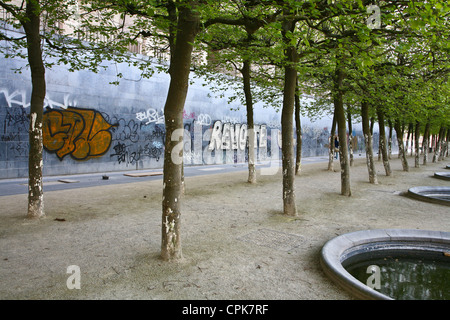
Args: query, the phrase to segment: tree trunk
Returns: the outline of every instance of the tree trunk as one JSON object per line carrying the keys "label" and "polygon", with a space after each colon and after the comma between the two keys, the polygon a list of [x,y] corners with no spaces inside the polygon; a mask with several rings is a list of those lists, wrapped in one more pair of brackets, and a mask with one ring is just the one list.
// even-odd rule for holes
{"label": "tree trunk", "polygon": [[374,117],[371,117],[370,120],[370,132],[373,138],[373,133],[375,124],[375,120]]}
{"label": "tree trunk", "polygon": [[435,163],[438,161],[440,161],[440,156],[439,158],[440,153],[441,143],[442,136],[442,132],[443,128],[441,127],[437,136],[435,139],[435,146],[433,159],[433,163]]}
{"label": "tree trunk", "polygon": [[406,147],[406,152],[407,154],[410,147],[411,151],[410,154],[412,157],[413,153],[413,138],[412,140],[413,132],[413,124],[411,123],[409,123],[408,128],[407,140]]}
{"label": "tree trunk", "polygon": [[194,8],[186,6],[180,8],[176,39],[176,44],[174,48],[172,61],[169,71],[171,78],[167,97],[164,109],[166,132],[164,159],[163,193],[162,208],[162,232],[161,255],[162,259],[167,261],[172,260],[178,260],[182,258],[180,231],[181,213],[182,177],[183,143],[184,130],[183,129],[183,110],[188,89],[190,68],[193,45],[199,26],[199,17]]}
{"label": "tree trunk", "polygon": [[444,160],[446,148],[445,147],[445,143],[447,132],[446,134],[447,129],[443,127],[441,128],[440,137],[440,150],[439,159],[437,160],[441,161]]}
{"label": "tree trunk", "polygon": [[420,148],[419,144],[420,132],[420,123],[417,121],[415,125],[414,139],[415,139],[414,143],[415,149],[415,167],[418,168],[420,167]]}
{"label": "tree trunk", "polygon": [[345,111],[343,103],[342,83],[344,76],[342,71],[337,67],[335,74],[335,85],[334,100],[334,104],[336,115],[336,121],[338,129],[339,145],[339,152],[341,172],[341,194],[345,196],[351,196],[350,179],[350,169],[348,153],[347,131]]}
{"label": "tree trunk", "polygon": [[27,50],[28,60],[31,72],[32,87],[30,113],[29,142],[29,158],[28,165],[29,171],[28,194],[28,212],[27,216],[30,218],[39,218],[45,216],[43,196],[43,138],[42,129],[44,98],[45,100],[46,90],[45,69],[42,57],[40,30],[40,9],[38,1],[26,1],[26,16],[23,23],[28,45]]}
{"label": "tree trunk", "polygon": [[[370,135],[372,138],[372,148],[373,146],[373,135],[375,123],[375,119],[376,118],[372,117],[370,119]],[[381,154],[380,143],[378,149],[377,155],[378,153],[378,161],[381,161]]]}
{"label": "tree trunk", "polygon": [[380,152],[382,156],[382,159],[385,170],[386,176],[390,176],[392,175],[392,171],[391,169],[389,160],[387,147],[386,142],[386,135],[385,128],[384,113],[379,106],[378,108],[377,106],[377,113],[379,125],[380,137]]}
{"label": "tree trunk", "polygon": [[435,147],[436,141],[436,135],[432,134],[431,137],[431,149],[430,151],[434,154]]}
{"label": "tree trunk", "polygon": [[286,36],[288,32],[292,32],[295,27],[295,23],[287,18],[283,23],[283,31],[282,33],[285,44],[288,44],[285,50],[285,80],[283,92],[283,105],[281,118],[282,130],[282,146],[283,190],[283,211],[285,215],[296,216],[297,212],[295,200],[295,187],[294,183],[295,177],[295,164],[293,136],[294,132],[293,123],[297,74],[295,67],[297,60],[296,48],[290,45],[290,39]]}
{"label": "tree trunk", "polygon": [[184,167],[184,159],[181,165],[181,194],[184,195],[185,193],[185,184]]}
{"label": "tree trunk", "polygon": [[350,166],[353,166],[354,164],[354,157],[353,142],[353,138],[352,131],[353,133],[352,126],[352,118],[350,110],[347,110],[348,132],[349,130],[349,150],[350,162]]}
{"label": "tree trunk", "polygon": [[427,165],[428,160],[429,148],[429,144],[430,128],[430,124],[431,123],[427,122],[425,127],[424,136],[422,144],[423,152],[423,165]]}
{"label": "tree trunk", "polygon": [[448,157],[449,153],[449,149],[450,137],[450,128],[447,128],[447,134],[445,148],[446,148],[445,157]]}
{"label": "tree trunk", "polygon": [[405,145],[403,141],[403,131],[400,123],[397,119],[394,123],[394,128],[396,132],[398,145],[399,147],[399,157],[401,160],[403,171],[409,171],[409,167],[406,155]]}
{"label": "tree trunk", "polygon": [[295,116],[296,138],[296,158],[295,175],[299,175],[301,171],[301,167],[302,147],[302,139],[301,120],[300,111],[301,107],[300,102],[300,95],[298,91],[298,76],[297,79],[296,84],[297,88],[295,96]]}
{"label": "tree trunk", "polygon": [[244,59],[242,71],[244,91],[246,103],[247,118],[248,136],[248,142],[249,140],[248,148],[248,183],[256,183],[255,157],[255,148],[254,129],[253,104],[251,89],[251,85],[250,72],[251,66],[250,61]]}
{"label": "tree trunk", "polygon": [[378,184],[375,165],[373,157],[373,153],[372,136],[370,129],[369,118],[369,104],[367,101],[363,101],[361,105],[361,109],[362,123],[364,137],[365,141],[366,155],[366,159],[369,176],[369,182],[374,184]]}
{"label": "tree trunk", "polygon": [[[402,152],[403,150],[404,155],[400,151],[398,154],[398,158],[401,159],[402,157],[403,155],[405,158],[406,160],[407,156],[407,144],[406,147],[404,141],[403,143],[403,147]],[[402,138],[401,136],[402,141],[403,141],[405,130],[405,126],[403,123],[399,128],[399,129],[402,134]],[[395,128],[395,124],[394,122],[394,126]],[[398,140],[398,135],[397,138]]]}
{"label": "tree trunk", "polygon": [[392,140],[393,134],[393,126],[391,120],[388,120],[389,128],[389,132],[388,149],[388,158],[391,159],[392,157],[392,144],[393,138]]}
{"label": "tree trunk", "polygon": [[330,139],[329,144],[329,154],[328,171],[334,171],[334,160],[335,144],[336,126],[336,112],[334,111],[332,122]]}

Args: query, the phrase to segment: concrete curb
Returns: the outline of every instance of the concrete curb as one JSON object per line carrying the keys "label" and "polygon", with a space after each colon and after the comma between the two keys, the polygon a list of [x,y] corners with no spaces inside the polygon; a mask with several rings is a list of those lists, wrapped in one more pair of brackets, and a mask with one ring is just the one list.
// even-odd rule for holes
{"label": "concrete curb", "polygon": [[450,206],[450,200],[441,199],[436,197],[441,194],[444,194],[450,196],[450,186],[448,187],[444,186],[444,187],[435,186],[437,187],[423,186],[413,187],[408,190],[407,195],[408,196],[415,199],[432,203],[440,204]]}
{"label": "concrete curb", "polygon": [[434,177],[440,179],[446,180],[450,180],[450,172],[436,172],[435,174],[434,172]]}
{"label": "concrete curb", "polygon": [[320,261],[322,267],[325,273],[335,282],[358,299],[373,300],[393,300],[393,299],[367,286],[355,278],[344,268],[342,263],[349,258],[358,254],[372,250],[383,250],[390,249],[435,251],[450,250],[450,232],[404,229],[378,229],[376,230],[369,230],[359,231],[342,235],[330,240],[322,247]]}

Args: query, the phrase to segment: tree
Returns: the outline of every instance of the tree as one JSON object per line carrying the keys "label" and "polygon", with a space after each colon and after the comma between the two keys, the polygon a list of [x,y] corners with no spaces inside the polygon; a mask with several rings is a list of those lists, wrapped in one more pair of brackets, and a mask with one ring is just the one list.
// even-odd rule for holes
{"label": "tree", "polygon": [[28,168],[29,168],[28,199],[28,217],[40,217],[44,216],[43,185],[42,173],[43,167],[43,141],[42,128],[43,106],[46,93],[45,74],[45,69],[42,57],[40,30],[40,16],[39,14],[41,9],[37,1],[26,1],[25,18],[20,20],[25,30],[27,42],[27,54],[31,72],[32,87],[30,111],[30,118],[29,141],[30,147]]}
{"label": "tree", "polygon": [[[31,79],[32,87],[30,109],[28,176],[28,204],[27,217],[32,218],[40,218],[45,216],[44,204],[43,181],[43,109],[46,90],[45,70],[56,64],[70,64],[70,72],[86,68],[97,73],[100,63],[104,60],[114,58],[119,59],[123,53],[122,46],[117,46],[113,51],[108,43],[87,42],[80,40],[78,36],[80,32],[96,35],[100,31],[109,33],[110,29],[106,20],[101,27],[90,23],[88,19],[84,19],[83,29],[74,28],[72,33],[64,31],[59,26],[73,19],[77,13],[78,4],[77,0],[65,0],[62,7],[60,1],[47,0],[7,1],[0,1],[0,6],[9,16],[4,21],[15,28],[11,36],[6,32],[0,32],[0,41],[6,41],[12,46],[13,50],[2,46],[0,50],[6,53],[6,57],[14,58],[15,57],[26,58],[31,72]],[[85,40],[96,40],[85,36]],[[25,35],[22,37],[22,28]]]}
{"label": "tree", "polygon": [[[236,86],[237,82],[242,84],[242,88],[237,88],[237,92],[229,100],[235,100],[238,96],[246,108],[247,126],[249,138],[254,136],[254,103],[258,100],[264,100],[268,95],[261,96],[262,88],[271,90],[270,85],[252,68],[261,56],[260,50],[271,45],[270,41],[265,40],[264,26],[274,21],[279,14],[278,10],[273,12],[262,6],[256,7],[256,2],[243,2],[241,9],[242,16],[240,25],[222,25],[218,24],[209,28],[208,33],[201,34],[201,41],[207,45],[203,48],[212,59],[203,67],[196,68],[196,72],[206,77],[213,86],[219,82],[226,90],[230,86]],[[256,183],[256,168],[255,139],[248,138],[248,183]],[[217,75],[217,71],[229,69],[239,72],[240,76],[233,76],[227,75],[223,76]],[[273,102],[273,96],[268,100]]]}
{"label": "tree", "polygon": [[176,1],[150,1],[146,3],[131,1],[111,1],[110,10],[116,10],[123,15],[128,14],[138,18],[129,29],[136,34],[134,38],[142,35],[150,37],[157,35],[168,40],[170,52],[170,66],[168,70],[170,77],[169,89],[164,108],[166,135],[164,159],[163,195],[162,208],[162,226],[161,257],[167,261],[182,259],[181,239],[180,235],[183,155],[183,110],[189,84],[189,78],[194,44],[199,34],[216,24],[242,25],[243,20],[235,6],[239,6],[240,2],[223,1],[225,2],[188,0]]}
{"label": "tree", "polygon": [[[346,50],[347,55],[342,57],[350,57],[351,63],[346,63],[345,72],[348,86],[348,81],[358,83],[362,104],[363,128],[365,128],[366,144],[371,143],[371,129],[369,125],[371,104],[377,108],[379,118],[384,122],[383,115],[387,112],[394,121],[398,137],[402,142],[403,122],[411,121],[413,104],[409,88],[413,85],[408,83],[404,68],[409,66],[410,72],[407,76],[414,78],[418,73],[422,73],[421,68],[412,69],[405,61],[405,56],[420,64],[423,60],[424,50],[412,50],[418,39],[429,41],[435,45],[438,39],[430,33],[430,27],[434,29],[433,33],[442,35],[447,33],[445,14],[448,10],[439,1],[425,2],[416,2],[408,6],[390,1],[386,1],[380,4],[383,15],[383,24],[373,30],[361,24],[361,19],[350,13],[352,9],[352,2],[346,2],[336,7],[345,8],[350,14],[340,14],[332,21],[335,25],[322,25],[319,29],[327,36],[339,42],[339,47]],[[388,80],[383,79],[387,74],[374,73],[374,64],[378,63],[382,66],[396,64],[401,68],[400,81],[387,76]],[[369,181],[376,183],[376,177],[371,148],[366,153],[369,172]],[[386,151],[382,149],[383,161],[387,175],[391,172]],[[387,105],[394,105],[393,110],[381,111],[380,101],[388,101]],[[375,89],[382,87],[378,83],[386,84],[390,81],[387,92],[393,92],[387,100],[385,96],[387,91]],[[387,54],[393,51],[398,60],[394,62],[390,61]],[[406,158],[402,157],[404,169],[408,169]],[[381,135],[384,135],[384,124],[380,124]],[[380,137],[381,141],[380,145],[384,148],[384,137]],[[402,155],[403,145],[401,142],[400,149]],[[416,125],[417,133],[420,127]],[[381,91],[384,95],[376,94]],[[342,63],[342,59],[335,60]],[[346,42],[346,38],[352,40]],[[416,45],[420,47],[424,45]]]}
{"label": "tree", "polygon": [[200,15],[196,11],[197,7],[197,3],[184,3],[179,8],[176,37],[175,45],[172,52],[171,61],[169,72],[171,79],[168,93],[164,109],[166,132],[166,137],[164,159],[163,199],[162,208],[162,232],[161,255],[164,260],[178,259],[182,258],[180,231],[180,227],[182,184],[181,186],[182,153],[179,148],[179,144],[182,143],[184,134],[183,127],[183,113],[185,100],[187,95],[189,79],[192,51],[195,38],[200,29]]}
{"label": "tree", "polygon": [[282,131],[282,164],[283,186],[283,212],[287,215],[296,216],[297,212],[295,200],[295,187],[294,183],[295,177],[294,147],[293,140],[294,131],[293,120],[297,82],[297,73],[295,64],[298,63],[298,59],[297,48],[293,45],[291,41],[296,25],[295,20],[290,17],[289,9],[285,9],[282,23],[281,32],[285,48],[285,63],[284,67],[285,73],[283,95],[283,103],[281,119]]}
{"label": "tree", "polygon": [[[59,19],[65,19],[68,17],[67,13],[60,14],[60,10],[56,11],[56,5],[54,1],[48,1],[44,3],[37,0],[28,0],[18,4],[9,3],[12,1],[0,1],[0,6],[12,17],[5,22],[12,25],[16,28],[23,28],[25,35],[23,38],[17,31],[11,37],[5,33],[0,33],[0,40],[12,42],[17,52],[10,57],[18,56],[22,57],[26,56],[30,67],[32,87],[30,110],[29,143],[29,151],[28,166],[29,170],[28,193],[28,207],[27,216],[30,218],[40,218],[45,216],[43,192],[43,141],[42,126],[44,99],[46,95],[45,66],[43,55],[42,41],[44,37],[41,32],[42,28],[41,21],[44,13],[51,15],[57,11],[59,15],[53,17],[53,22]],[[22,49],[26,49],[26,53],[23,53]]]}

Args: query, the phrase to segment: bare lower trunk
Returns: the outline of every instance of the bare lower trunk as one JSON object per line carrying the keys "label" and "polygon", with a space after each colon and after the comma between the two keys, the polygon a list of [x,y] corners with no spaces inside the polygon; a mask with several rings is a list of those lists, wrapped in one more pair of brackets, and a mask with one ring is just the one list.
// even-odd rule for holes
{"label": "bare lower trunk", "polygon": [[428,160],[429,148],[429,142],[430,128],[430,124],[431,123],[427,122],[425,129],[423,141],[422,145],[423,153],[423,165],[427,165]]}
{"label": "bare lower trunk", "polygon": [[392,152],[393,132],[393,126],[391,121],[389,120],[388,119],[389,128],[389,132],[388,149],[388,157],[390,160],[392,156]]}
{"label": "bare lower trunk", "polygon": [[447,131],[447,135],[445,145],[445,157],[448,157],[449,155],[449,151],[450,135],[450,128],[448,128]]}
{"label": "bare lower trunk", "polygon": [[297,88],[295,96],[295,116],[296,138],[297,139],[296,146],[296,158],[295,175],[299,175],[301,171],[301,167],[302,147],[302,137],[300,109],[301,108],[300,103],[300,98],[298,90],[298,80],[297,82]]}
{"label": "bare lower trunk", "polygon": [[361,109],[362,123],[364,137],[365,141],[366,155],[366,159],[369,176],[369,182],[374,184],[378,184],[377,178],[373,155],[372,135],[371,134],[369,122],[369,105],[367,101],[363,101],[361,105]]}
{"label": "bare lower trunk", "polygon": [[396,120],[394,124],[394,128],[396,132],[398,145],[399,147],[399,157],[401,160],[403,171],[409,171],[409,167],[406,155],[405,145],[403,141],[403,131],[401,127],[400,122]]}
{"label": "bare lower trunk", "polygon": [[334,162],[335,145],[334,140],[335,142],[336,126],[336,116],[334,111],[334,113],[332,123],[330,139],[329,144],[329,154],[328,171],[334,171]]}
{"label": "bare lower trunk", "polygon": [[435,135],[431,135],[431,147],[430,152],[433,153],[434,153],[435,149]]}
{"label": "bare lower trunk", "polygon": [[350,166],[353,166],[354,164],[354,157],[353,142],[353,138],[352,131],[353,133],[352,126],[352,120],[351,113],[348,109],[347,114],[348,127],[349,135],[349,152],[350,162]]}
{"label": "bare lower trunk", "polygon": [[248,146],[248,179],[247,181],[252,184],[256,183],[256,171],[255,162],[256,164],[255,157],[255,146],[254,131],[254,127],[250,128],[250,125],[248,128],[248,137],[249,141]]}
{"label": "bare lower trunk", "polygon": [[433,163],[435,163],[438,161],[440,161],[440,152],[441,146],[442,132],[443,128],[441,128],[438,135],[435,139],[435,146],[433,159]]}
{"label": "bare lower trunk", "polygon": [[415,167],[418,168],[420,167],[420,148],[419,144],[420,132],[420,123],[418,122],[416,122],[414,136],[415,142],[414,140],[415,152]]}
{"label": "bare lower trunk", "polygon": [[373,145],[372,140],[372,136],[369,132],[369,134],[364,134],[364,136],[366,147],[366,159],[368,170],[369,178],[369,182],[373,184],[378,184],[377,176],[373,157],[373,149],[372,151]]}
{"label": "bare lower trunk", "polygon": [[381,136],[379,136],[379,140],[378,155],[378,161],[381,161],[382,159],[382,149],[381,149],[382,147]]}
{"label": "bare lower trunk", "polygon": [[[372,146],[372,150],[373,148],[373,135],[375,124],[375,119],[376,118],[372,117],[370,119],[370,134],[372,141],[371,139]],[[381,160],[380,145],[377,152],[378,156],[378,161],[380,161]]]}
{"label": "bare lower trunk", "polygon": [[444,160],[446,149],[446,131],[448,131],[444,128],[442,128],[440,135],[441,136],[440,141],[440,148],[439,161],[440,161]]}
{"label": "bare lower trunk", "polygon": [[250,72],[251,66],[249,60],[244,60],[243,64],[242,75],[243,75],[244,91],[246,103],[247,118],[248,136],[249,141],[248,152],[248,183],[256,183],[255,156],[255,142],[253,138],[254,136],[254,131],[253,108],[253,101],[251,91],[250,76]]}
{"label": "bare lower trunk", "polygon": [[172,54],[172,58],[169,73],[171,77],[168,93],[164,110],[166,130],[166,136],[164,158],[163,194],[162,207],[162,231],[161,254],[162,259],[167,261],[172,260],[178,260],[182,258],[180,231],[181,215],[182,177],[183,141],[184,134],[183,125],[183,114],[184,105],[188,89],[192,47],[199,25],[199,15],[195,13],[194,8],[183,7],[180,9],[176,45]]}
{"label": "bare lower trunk", "polygon": [[40,218],[45,216],[43,196],[43,136],[42,132],[43,110],[44,101],[46,93],[45,70],[42,57],[40,32],[40,18],[39,14],[40,10],[38,2],[32,1],[27,1],[26,14],[26,20],[24,25],[28,46],[28,59],[31,71],[32,87],[30,114],[29,141],[29,158],[28,165],[29,171],[28,194],[28,212],[27,216],[30,218]]}
{"label": "bare lower trunk", "polygon": [[382,110],[378,107],[377,108],[377,112],[379,125],[380,141],[380,151],[382,158],[383,163],[385,170],[386,176],[390,176],[392,175],[392,171],[391,169],[389,160],[387,147],[386,142],[386,136],[385,127],[384,114]]}
{"label": "bare lower trunk", "polygon": [[339,148],[339,152],[341,172],[341,194],[345,196],[351,196],[350,179],[350,169],[348,153],[347,131],[345,111],[343,103],[342,85],[343,77],[343,72],[338,68],[335,74],[336,75],[335,82],[335,93],[334,102],[337,126],[338,126]]}
{"label": "bare lower trunk", "polygon": [[413,125],[411,122],[408,127],[407,141],[406,146],[406,154],[408,151],[410,147],[411,152],[410,153],[411,157],[413,154]]}
{"label": "bare lower trunk", "polygon": [[185,193],[185,184],[184,167],[184,160],[181,166],[181,194],[184,195]]}

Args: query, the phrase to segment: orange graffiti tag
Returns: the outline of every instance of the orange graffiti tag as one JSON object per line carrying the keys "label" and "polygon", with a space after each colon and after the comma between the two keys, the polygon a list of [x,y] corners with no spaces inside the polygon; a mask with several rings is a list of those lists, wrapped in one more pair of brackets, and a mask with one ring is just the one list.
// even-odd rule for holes
{"label": "orange graffiti tag", "polygon": [[87,109],[82,109],[70,107],[69,108],[60,110],[52,110],[44,113],[43,124],[43,141],[44,147],[47,151],[55,153],[61,161],[65,156],[70,154],[75,160],[86,160],[90,158],[98,157],[106,153],[111,145],[112,135],[108,130],[115,125],[109,124],[98,111]]}

